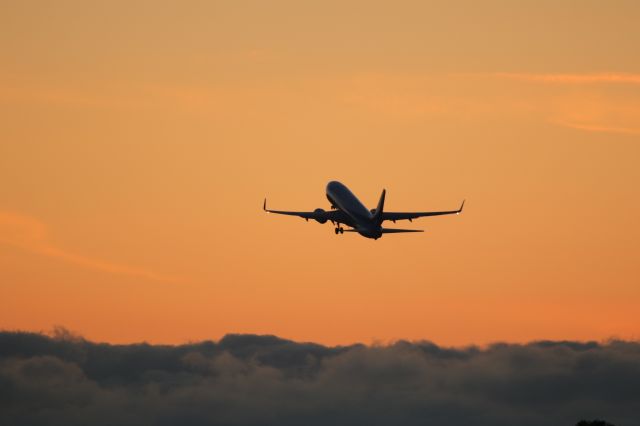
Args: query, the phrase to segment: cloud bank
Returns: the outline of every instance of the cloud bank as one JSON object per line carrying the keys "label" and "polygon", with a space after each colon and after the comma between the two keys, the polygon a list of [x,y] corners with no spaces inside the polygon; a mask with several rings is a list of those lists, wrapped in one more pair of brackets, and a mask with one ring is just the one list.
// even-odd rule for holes
{"label": "cloud bank", "polygon": [[173,346],[141,344],[115,345],[94,343],[62,333],[55,337],[19,332],[0,332],[0,424],[23,425],[174,425],[356,425],[574,425],[581,419],[603,418],[616,425],[636,425],[640,408],[640,342],[613,341],[605,344],[593,342],[536,342],[524,345],[499,343],[485,348],[443,348],[429,342],[399,342],[384,346],[327,347],[311,343],[298,343],[272,336],[228,335],[218,342],[210,341]]}

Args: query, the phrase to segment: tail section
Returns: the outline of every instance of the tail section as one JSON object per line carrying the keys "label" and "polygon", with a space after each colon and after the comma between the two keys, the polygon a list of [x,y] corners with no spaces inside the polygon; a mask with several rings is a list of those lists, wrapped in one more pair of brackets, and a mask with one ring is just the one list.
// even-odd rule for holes
{"label": "tail section", "polygon": [[376,223],[382,223],[382,216],[383,212],[386,193],[386,189],[383,189],[377,207],[373,216],[373,218]]}

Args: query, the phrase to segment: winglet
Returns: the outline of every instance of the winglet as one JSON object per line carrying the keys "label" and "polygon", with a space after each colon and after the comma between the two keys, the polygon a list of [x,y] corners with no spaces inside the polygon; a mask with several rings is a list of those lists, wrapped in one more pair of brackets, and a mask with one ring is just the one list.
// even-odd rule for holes
{"label": "winglet", "polygon": [[462,212],[466,199],[465,201],[464,199],[458,211],[457,212],[458,214]]}
{"label": "winglet", "polygon": [[263,210],[265,211],[267,210],[266,207],[266,197],[264,200],[263,206]]}

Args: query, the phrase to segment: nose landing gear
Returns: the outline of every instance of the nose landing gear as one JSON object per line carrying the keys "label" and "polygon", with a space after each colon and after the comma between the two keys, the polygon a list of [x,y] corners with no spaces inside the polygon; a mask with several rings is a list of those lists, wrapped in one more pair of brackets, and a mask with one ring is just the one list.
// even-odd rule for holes
{"label": "nose landing gear", "polygon": [[339,234],[343,234],[344,232],[344,228],[343,228],[339,226],[335,228],[334,231],[336,235]]}

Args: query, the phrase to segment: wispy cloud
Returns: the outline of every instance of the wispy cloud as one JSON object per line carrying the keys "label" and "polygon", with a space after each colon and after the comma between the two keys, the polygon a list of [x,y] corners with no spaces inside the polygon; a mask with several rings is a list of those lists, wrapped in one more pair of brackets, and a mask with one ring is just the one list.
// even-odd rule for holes
{"label": "wispy cloud", "polygon": [[41,255],[53,258],[85,268],[97,270],[114,274],[125,275],[159,281],[175,282],[180,278],[157,273],[140,268],[110,262],[77,254],[56,246],[48,240],[46,225],[31,217],[10,212],[0,211],[0,243]]}
{"label": "wispy cloud", "polygon": [[[119,110],[180,111],[192,114],[232,118],[244,116],[249,109],[254,112],[253,118],[269,117],[274,106],[286,109],[307,101],[307,97],[314,99],[313,108],[325,108],[335,111],[337,107],[349,112],[363,113],[394,121],[413,122],[431,118],[442,120],[507,119],[534,119],[584,131],[632,135],[640,134],[636,124],[640,115],[637,90],[640,86],[640,73],[611,72],[607,73],[452,73],[436,74],[377,72],[368,72],[334,78],[316,78],[302,79],[287,89],[258,84],[249,88],[239,85],[177,85],[156,83],[128,84],[114,81],[80,88],[70,86],[58,87],[22,85],[10,86],[0,84],[0,104],[31,104],[88,108],[105,108]],[[522,85],[524,90],[514,91],[509,82]]]}
{"label": "wispy cloud", "polygon": [[584,131],[604,133],[614,133],[634,135],[640,135],[640,129],[636,128],[618,127],[597,125],[580,123],[563,121],[552,121],[556,124],[562,126]]}
{"label": "wispy cloud", "polygon": [[[582,131],[626,135],[640,135],[640,129],[636,125],[640,116],[640,106],[638,102],[636,86],[640,85],[640,74],[619,72],[597,73],[510,73],[502,72],[489,75],[502,80],[520,81],[524,84],[546,84],[550,89],[539,94],[533,93],[529,95],[530,102],[537,102],[541,118],[546,115],[546,119],[553,124]],[[561,91],[561,87],[581,86],[580,90]],[[625,93],[615,89],[615,87],[625,86]]]}
{"label": "wispy cloud", "polygon": [[496,77],[525,81],[553,83],[580,84],[605,83],[634,84],[640,84],[640,74],[628,73],[587,73],[583,74],[557,73],[493,73]]}

